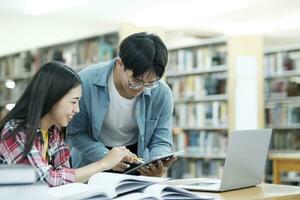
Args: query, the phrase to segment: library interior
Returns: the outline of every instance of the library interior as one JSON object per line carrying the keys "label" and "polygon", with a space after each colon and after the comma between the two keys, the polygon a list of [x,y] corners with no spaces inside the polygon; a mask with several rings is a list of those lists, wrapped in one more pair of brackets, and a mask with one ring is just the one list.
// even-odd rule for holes
{"label": "library interior", "polygon": [[[76,188],[71,186],[77,178],[78,168],[103,158],[103,163],[110,158],[91,154],[93,148],[96,144],[111,152],[111,157],[121,150],[113,147],[125,146],[132,152],[128,154],[140,157],[140,162],[144,162],[140,174],[145,176],[123,175],[119,171],[110,176],[126,179],[134,176],[133,180],[148,185],[165,182],[164,190],[175,193],[170,198],[161,194],[151,197],[159,189],[142,187],[134,193],[118,191],[118,187],[114,184],[115,193],[107,193],[101,189],[106,199],[253,199],[300,199],[300,0],[294,0],[150,0],[0,0],[0,154],[0,191],[6,199],[39,199],[43,197],[58,199],[79,199],[101,194],[91,193],[81,185]],[[64,138],[64,147],[58,145],[56,150],[68,156],[68,166],[76,170],[64,174],[62,165],[54,166],[55,147],[51,142],[55,132],[50,127],[45,140],[42,127],[50,108],[44,112],[50,101],[62,102],[54,95],[46,91],[34,97],[34,82],[48,63],[55,66],[67,66],[81,79],[82,91],[82,96],[77,98],[78,113],[69,117]],[[138,33],[144,33],[139,38],[148,37],[153,40],[155,49],[163,43],[166,48],[167,61],[164,69],[156,68],[155,64],[164,65],[158,56],[150,63],[154,66],[142,68],[135,77],[128,63],[137,63],[144,59],[129,58],[131,53],[119,53],[132,50],[125,43]],[[216,193],[182,187],[190,181],[203,181],[220,179],[222,184],[230,187]],[[124,79],[130,90],[142,91],[138,95],[127,100],[119,90],[116,80],[123,71],[128,72]],[[233,136],[251,132],[256,140],[249,136],[245,145],[229,146],[236,143]],[[24,158],[18,158],[24,152],[14,152],[26,149],[29,143],[45,167],[33,166],[37,158],[29,149]],[[103,173],[98,170],[85,177],[93,178],[100,188],[112,180],[104,176],[101,186],[101,180],[96,180],[95,176]],[[265,150],[259,143],[265,139],[259,131],[272,133]],[[40,80],[40,87],[50,85],[37,91],[48,90],[53,82],[49,73],[48,80]],[[260,182],[250,183],[237,176],[241,173],[257,178]],[[152,166],[159,168],[162,163],[160,178],[149,175]],[[107,70],[102,70],[97,66],[108,66],[113,62],[112,75],[106,76]],[[100,77],[105,84],[95,86],[94,73],[98,73]],[[66,177],[53,182],[51,175],[56,169],[57,175]],[[227,173],[237,170],[227,180],[224,174],[225,164]],[[24,140],[19,134],[23,130],[20,123],[29,138]],[[31,140],[41,136],[41,147]],[[34,101],[39,108],[27,111]],[[13,139],[7,134],[17,126]],[[169,151],[175,153],[166,159],[161,158]],[[120,138],[109,144],[109,140],[119,134]],[[141,42],[136,44],[137,51],[145,45]],[[241,164],[242,160],[250,161],[248,167]],[[148,46],[139,56],[148,51],[153,46]],[[62,85],[56,86],[57,90],[66,88]],[[27,116],[35,112],[41,112],[35,116]],[[109,174],[118,167],[110,167]],[[154,82],[150,80],[153,75],[157,76]],[[58,148],[68,148],[66,153]],[[158,162],[146,163],[159,158]],[[164,52],[160,49],[154,56]],[[108,135],[119,127],[115,134]],[[120,164],[127,165],[123,158]],[[67,86],[71,92],[75,88]],[[156,36],[161,39],[154,42]],[[141,112],[134,110],[138,106]],[[101,87],[106,89],[96,92]],[[260,165],[260,155],[263,161]],[[31,126],[39,129],[33,130]]]}

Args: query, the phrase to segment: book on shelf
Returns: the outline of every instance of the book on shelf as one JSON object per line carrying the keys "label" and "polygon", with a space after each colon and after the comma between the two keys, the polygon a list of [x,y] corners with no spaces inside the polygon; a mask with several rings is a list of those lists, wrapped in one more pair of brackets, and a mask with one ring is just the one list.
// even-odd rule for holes
{"label": "book on shelf", "polygon": [[274,150],[278,150],[291,151],[300,150],[300,130],[295,129],[291,129],[289,130],[274,130],[273,132],[271,144],[271,149]]}
{"label": "book on shelf", "polygon": [[211,50],[211,66],[213,67],[222,66],[220,65],[225,65],[227,62],[226,57],[227,59],[227,47],[224,45],[221,45],[217,46],[213,46],[213,48]]}
{"label": "book on shelf", "polygon": [[79,70],[84,66],[104,61],[111,59],[115,56],[118,42],[118,36],[114,34],[110,34],[102,36],[89,38],[69,43],[61,44],[49,47],[41,48],[39,52],[39,58],[42,64],[53,60],[53,56],[56,51],[60,51],[61,52],[66,63],[67,64]]}
{"label": "book on shelf", "polygon": [[10,165],[12,164],[1,164],[0,167],[0,185],[15,185],[28,184],[32,184],[36,182],[37,181],[37,177],[35,169],[31,166],[30,165],[18,164]]}
{"label": "book on shelf", "polygon": [[227,50],[225,45],[216,45],[212,47],[205,46],[199,47],[186,48],[182,49],[171,50],[169,54],[169,63],[167,69],[170,72],[184,72],[195,71],[195,70],[199,71],[203,71],[220,66],[226,65]]}
{"label": "book on shelf", "polygon": [[264,57],[264,63],[265,75],[266,77],[270,76],[275,73],[277,64],[276,63],[276,54],[272,53],[274,54],[266,54]]}
{"label": "book on shelf", "polygon": [[278,103],[273,106],[269,107],[267,107],[265,113],[266,111],[265,120],[267,125],[276,126],[278,127],[283,126],[289,126],[296,125],[300,124],[300,105],[295,104],[282,104]]}
{"label": "book on shelf", "polygon": [[193,154],[193,155],[197,154],[201,155],[210,154],[208,155],[214,154],[212,155],[219,154],[225,154],[227,145],[227,138],[226,134],[218,132],[212,131],[188,131],[190,132],[186,134],[187,136],[187,144],[185,148],[187,154]]}
{"label": "book on shelf", "polygon": [[79,183],[73,183],[56,187],[50,188],[49,193],[52,199],[68,200],[69,199],[78,199],[89,198],[94,197],[98,199],[110,199],[112,198],[121,200],[122,199],[171,199],[212,199],[209,197],[205,197],[203,198],[185,190],[170,186],[161,184],[164,181],[168,179],[163,178],[140,176],[126,175],[122,174],[102,172],[94,175],[90,178],[87,184]]}
{"label": "book on shelf", "polygon": [[300,96],[300,89],[299,76],[294,76],[296,77],[290,76],[292,77],[278,78],[266,81],[266,87],[265,85],[266,94],[267,98],[272,99],[283,99],[289,97],[291,97]]}
{"label": "book on shelf", "polygon": [[217,95],[226,94],[227,80],[227,73],[225,72],[216,72],[208,75],[206,74],[201,76],[197,75],[191,75],[179,77],[167,77],[167,82],[169,85],[172,91],[175,101],[178,100],[196,100],[201,98],[205,99],[205,97],[209,97],[211,95]]}
{"label": "book on shelf", "polygon": [[298,50],[293,50],[291,51],[285,51],[277,52],[267,53],[264,58],[265,74],[268,77],[274,75],[281,75],[287,72],[292,71],[299,71],[300,69],[300,51]]}
{"label": "book on shelf", "polygon": [[27,51],[6,57],[0,58],[0,66],[1,64],[0,71],[0,78],[3,79],[7,77],[9,77],[12,79],[17,76],[24,74],[28,74],[32,73],[34,64],[34,57],[31,51]]}
{"label": "book on shelf", "polygon": [[180,103],[182,104],[177,104],[174,110],[174,124],[175,124],[180,127],[216,127],[223,127],[227,126],[228,122],[227,121],[228,119],[227,114],[228,116],[227,102],[223,101],[212,101],[214,102],[200,103],[186,103],[188,104]]}
{"label": "book on shelf", "polygon": [[198,177],[204,178],[202,177],[213,178],[221,178],[223,172],[224,164],[224,159],[213,159],[215,160],[209,159],[194,159],[180,158],[182,162],[178,162],[173,165],[169,171],[169,175],[174,178],[179,179],[200,178]]}

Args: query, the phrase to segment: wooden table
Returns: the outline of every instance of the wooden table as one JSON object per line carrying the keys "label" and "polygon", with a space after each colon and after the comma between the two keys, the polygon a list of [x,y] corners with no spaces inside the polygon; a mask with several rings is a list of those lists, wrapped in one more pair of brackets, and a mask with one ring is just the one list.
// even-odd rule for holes
{"label": "wooden table", "polygon": [[[263,184],[253,187],[252,187],[225,192],[218,193],[206,192],[194,192],[200,195],[211,196],[215,198],[217,200],[300,200],[300,187],[294,186],[281,185],[271,184]],[[171,185],[178,185],[183,184],[186,182],[192,182],[189,180],[197,180],[195,179],[182,179],[184,180],[179,180],[173,181],[173,179]]]}
{"label": "wooden table", "polygon": [[280,177],[281,179],[281,172],[286,171],[293,171],[300,172],[300,153],[271,153],[269,156],[269,160],[270,158],[273,162],[273,183],[278,184],[282,183],[281,182]]}
{"label": "wooden table", "polygon": [[300,200],[300,187],[292,186],[281,185],[269,184],[261,184],[261,185],[254,187],[225,192],[219,193],[209,193],[197,192],[197,193],[205,195],[213,196],[217,200]]}

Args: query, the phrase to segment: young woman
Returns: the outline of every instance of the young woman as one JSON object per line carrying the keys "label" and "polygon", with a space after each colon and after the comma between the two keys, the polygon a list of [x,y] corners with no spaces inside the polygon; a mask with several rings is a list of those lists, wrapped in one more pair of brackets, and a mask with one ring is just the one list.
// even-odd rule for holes
{"label": "young woman", "polygon": [[38,181],[42,181],[46,182],[51,186],[56,186],[74,182],[85,182],[89,177],[95,173],[110,169],[116,165],[121,161],[133,162],[135,156],[124,147],[113,148],[103,159],[81,168],[75,169],[70,168],[69,162],[70,154],[69,147],[64,143],[64,139],[66,132],[65,128],[72,119],[75,114],[79,112],[79,107],[78,103],[82,94],[81,81],[77,73],[63,63],[57,62],[50,62],[41,67],[35,75],[14,107],[0,122],[0,163],[9,164],[14,164],[21,163],[31,165],[35,168],[38,175]]}

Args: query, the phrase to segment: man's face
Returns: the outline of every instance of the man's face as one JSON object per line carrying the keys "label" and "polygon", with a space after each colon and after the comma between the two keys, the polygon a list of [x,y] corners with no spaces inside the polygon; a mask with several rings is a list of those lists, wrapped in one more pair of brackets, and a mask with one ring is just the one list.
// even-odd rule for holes
{"label": "man's face", "polygon": [[133,75],[133,71],[131,70],[125,70],[123,65],[122,76],[122,83],[123,87],[128,94],[133,97],[137,97],[138,96],[143,92],[145,88],[149,88],[150,89],[156,87],[158,83],[157,84],[157,79],[156,74],[152,71],[145,72],[145,73],[137,77],[134,77]]}

